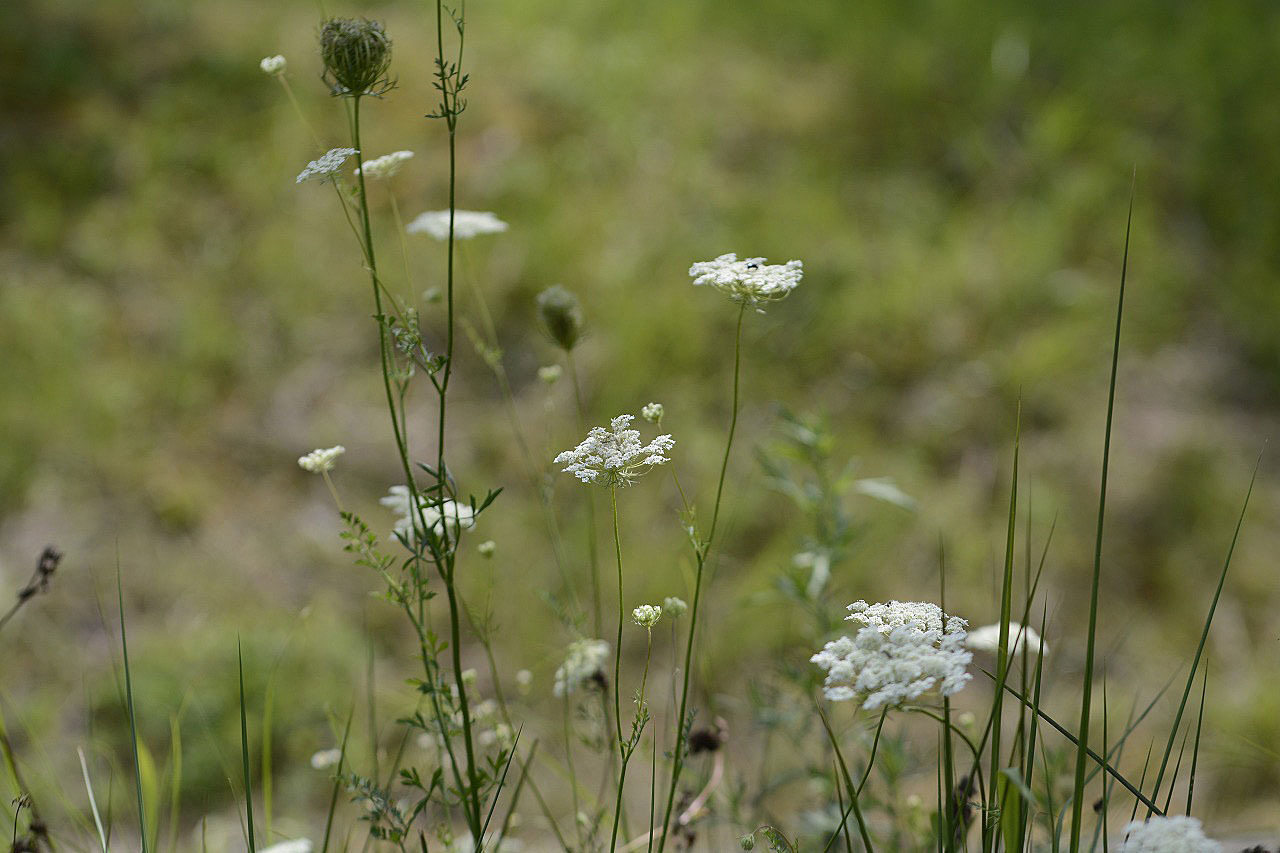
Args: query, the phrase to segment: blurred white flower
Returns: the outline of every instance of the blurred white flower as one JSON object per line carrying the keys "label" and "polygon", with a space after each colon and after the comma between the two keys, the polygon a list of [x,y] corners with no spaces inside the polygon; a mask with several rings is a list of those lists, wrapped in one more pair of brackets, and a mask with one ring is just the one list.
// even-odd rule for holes
{"label": "blurred white flower", "polygon": [[322,770],[337,765],[342,756],[342,751],[337,748],[318,751],[311,756],[310,763],[313,768],[317,770]]}
{"label": "blurred white flower", "polygon": [[803,263],[798,260],[792,260],[783,265],[768,265],[765,258],[750,258],[739,260],[735,253],[722,255],[711,261],[699,262],[692,265],[689,272],[695,286],[708,285],[725,294],[733,301],[755,307],[784,298],[797,286],[803,276]]}
{"label": "blurred white flower", "polygon": [[640,432],[626,428],[634,418],[630,415],[621,415],[612,419],[609,429],[594,427],[583,442],[574,449],[560,453],[553,461],[557,464],[567,463],[563,471],[572,474],[584,483],[598,483],[605,486],[628,485],[652,467],[669,461],[666,455],[675,444],[671,435],[660,435],[647,445],[640,444]]}
{"label": "blurred white flower", "polygon": [[660,619],[662,614],[662,610],[661,606],[651,605],[645,604],[638,607],[633,610],[633,621],[640,627],[648,629],[653,627]]}
{"label": "blurred white flower", "polygon": [[532,683],[533,679],[533,675],[531,671],[527,669],[522,669],[516,672],[515,680],[518,686],[522,691],[526,690]]}
{"label": "blurred white flower", "polygon": [[860,698],[865,710],[899,706],[934,691],[943,696],[950,696],[962,689],[972,676],[966,671],[973,654],[964,649],[965,620],[947,616],[935,605],[922,602],[893,602],[868,606],[864,600],[849,606],[851,614],[847,619],[864,623],[855,638],[844,636],[826,645],[810,659],[827,673],[823,691],[828,700],[839,701]]}
{"label": "blurred white flower", "polygon": [[281,55],[264,57],[260,62],[260,69],[265,73],[272,76],[278,76],[284,74],[287,69],[287,61],[285,57]]}
{"label": "blurred white flower", "polygon": [[345,161],[352,156],[359,153],[355,148],[334,148],[320,158],[309,162],[307,166],[296,178],[296,183],[312,180],[323,182],[335,179]]}
{"label": "blurred white flower", "polygon": [[298,459],[299,466],[310,473],[319,473],[333,470],[338,457],[345,453],[345,447],[339,445],[325,449],[316,449]]}
{"label": "blurred white flower", "polygon": [[[461,210],[454,210],[453,216],[454,239],[467,239],[482,235],[505,232],[509,227],[507,223],[499,219],[491,212],[481,212]],[[449,236],[450,214],[449,210],[423,212],[406,226],[406,233],[425,233],[437,240],[447,240]]]}
{"label": "blurred white flower", "polygon": [[[455,540],[460,529],[471,529],[475,523],[472,507],[447,499],[439,505],[435,504],[425,495],[418,493],[418,500],[426,525],[438,537],[443,537],[447,526],[451,540]],[[418,520],[417,513],[412,511],[410,493],[407,486],[395,485],[390,488],[388,495],[380,499],[380,503],[400,516],[394,526],[394,531],[412,545],[415,540],[415,524]]]}
{"label": "blurred white flower", "polygon": [[557,364],[550,365],[539,367],[537,373],[539,379],[546,384],[552,384],[558,380],[562,374],[562,366]]}
{"label": "blurred white flower", "polygon": [[487,540],[477,545],[477,550],[482,556],[487,558],[492,557],[496,550],[496,543],[492,540]]}
{"label": "blurred white flower", "polygon": [[641,408],[641,416],[650,423],[656,424],[660,424],[665,412],[663,404],[655,402],[650,402]]}
{"label": "blurred white flower", "polygon": [[261,850],[260,853],[311,853],[313,846],[311,841],[306,839],[299,839],[282,842]]}
{"label": "blurred white flower", "polygon": [[[1035,630],[1028,626],[1022,626],[1019,622],[1010,621],[1008,631],[1008,646],[1010,655],[1018,655],[1026,645],[1033,650],[1047,656],[1050,650]],[[969,632],[966,638],[965,645],[972,650],[997,653],[1000,639],[1000,626],[999,623],[980,627]]]}
{"label": "blurred white flower", "polygon": [[1135,821],[1127,826],[1125,832],[1127,836],[1120,848],[1123,853],[1221,853],[1223,845],[1205,837],[1200,820],[1187,816],[1162,817],[1154,816],[1145,822]]}
{"label": "blurred white flower", "polygon": [[571,694],[585,682],[600,672],[607,661],[611,646],[606,640],[581,639],[569,644],[564,663],[558,668],[555,674],[554,696],[561,697]]}
{"label": "blurred white flower", "polygon": [[672,618],[677,618],[684,614],[688,610],[688,606],[685,601],[677,597],[666,597],[661,608]]}
{"label": "blurred white flower", "polygon": [[367,178],[382,179],[387,179],[395,175],[404,163],[415,156],[413,151],[401,150],[365,162],[355,170],[355,174],[364,174]]}

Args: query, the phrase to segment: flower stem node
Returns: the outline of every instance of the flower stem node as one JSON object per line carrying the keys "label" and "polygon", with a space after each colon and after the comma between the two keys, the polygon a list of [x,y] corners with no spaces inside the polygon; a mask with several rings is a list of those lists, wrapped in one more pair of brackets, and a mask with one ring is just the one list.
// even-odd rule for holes
{"label": "flower stem node", "polygon": [[357,97],[365,95],[380,96],[395,86],[387,76],[391,58],[391,42],[380,22],[363,19],[332,18],[322,25],[320,36],[321,55],[325,68],[324,78],[335,96]]}

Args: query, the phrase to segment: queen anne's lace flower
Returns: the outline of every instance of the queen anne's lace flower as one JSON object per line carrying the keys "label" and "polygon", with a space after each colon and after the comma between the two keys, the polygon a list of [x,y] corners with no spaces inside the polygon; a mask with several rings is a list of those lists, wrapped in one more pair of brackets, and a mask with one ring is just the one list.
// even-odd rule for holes
{"label": "queen anne's lace flower", "polygon": [[655,402],[650,402],[641,408],[641,416],[650,423],[656,424],[660,424],[665,412],[663,404]]}
{"label": "queen anne's lace flower", "polygon": [[829,700],[837,701],[861,698],[863,708],[869,710],[898,706],[936,690],[941,696],[950,696],[961,690],[971,677],[966,669],[972,658],[972,653],[964,649],[966,620],[947,616],[935,605],[922,602],[899,602],[871,605],[859,601],[848,607],[852,614],[845,619],[864,624],[853,639],[844,636],[826,645],[810,659],[827,672],[823,692]]}
{"label": "queen anne's lace flower", "polygon": [[585,682],[600,672],[607,661],[611,647],[607,641],[596,639],[580,639],[569,645],[564,663],[555,672],[554,696],[561,697],[571,694]]}
{"label": "queen anne's lace flower", "polygon": [[365,162],[354,171],[356,175],[363,173],[367,178],[382,179],[388,179],[397,173],[403,164],[414,157],[414,152],[407,150],[400,150]]}
{"label": "queen anne's lace flower", "polygon": [[560,453],[553,461],[557,464],[565,463],[564,472],[571,473],[584,483],[598,483],[605,486],[628,485],[650,468],[670,461],[667,456],[675,442],[670,434],[660,435],[647,445],[641,445],[639,431],[627,428],[634,417],[630,415],[620,415],[611,420],[610,428],[594,427],[583,442],[574,449]]}
{"label": "queen anne's lace flower", "polygon": [[310,473],[320,473],[332,470],[336,463],[337,458],[345,452],[345,448],[340,445],[325,449],[316,449],[298,459],[299,466]]}
{"label": "queen anne's lace flower", "polygon": [[735,253],[718,256],[714,261],[699,262],[692,265],[689,272],[695,286],[709,285],[730,297],[733,301],[755,307],[784,298],[797,286],[803,276],[803,263],[798,260],[792,260],[783,265],[768,265],[765,258],[750,258],[739,260]]}
{"label": "queen anne's lace flower", "polygon": [[[454,238],[459,239],[468,239],[476,236],[504,232],[508,230],[508,224],[498,218],[491,212],[481,212],[461,210],[454,210]],[[450,210],[444,210],[423,212],[406,226],[406,233],[425,233],[437,240],[448,240],[449,234]]]}
{"label": "queen anne's lace flower", "polygon": [[312,180],[323,182],[335,179],[347,159],[359,153],[355,148],[334,148],[320,158],[309,162],[307,166],[296,178],[296,183]]}
{"label": "queen anne's lace flower", "polygon": [[[470,506],[447,499],[440,504],[433,503],[427,496],[419,493],[418,500],[426,524],[437,537],[443,537],[447,526],[450,539],[456,540],[459,529],[471,529],[475,525],[474,512]],[[403,485],[391,486],[388,495],[380,499],[381,504],[393,510],[399,517],[394,526],[394,532],[412,545],[415,539],[415,524],[418,520],[417,513],[412,511],[412,502],[408,487]]]}
{"label": "queen anne's lace flower", "polygon": [[1222,845],[1205,837],[1200,820],[1187,816],[1161,817],[1156,815],[1145,822],[1135,821],[1126,826],[1126,838],[1120,849],[1124,853],[1220,853],[1223,849]]}
{"label": "queen anne's lace flower", "polygon": [[315,752],[310,759],[310,763],[313,768],[317,770],[325,769],[337,765],[342,757],[342,753],[341,749],[334,748]]}
{"label": "queen anne's lace flower", "polygon": [[677,618],[683,615],[688,609],[687,603],[683,600],[677,597],[666,597],[662,605],[664,612],[668,613],[671,618]]}
{"label": "queen anne's lace flower", "polygon": [[272,76],[278,76],[284,74],[287,69],[287,61],[285,57],[281,55],[264,57],[260,62],[260,69],[265,73]]}
{"label": "queen anne's lace flower", "polygon": [[650,605],[645,604],[638,607],[633,610],[633,621],[640,627],[647,628],[651,628],[660,620],[662,613],[662,606]]}
{"label": "queen anne's lace flower", "polygon": [[[1008,646],[1010,655],[1018,655],[1026,645],[1044,655],[1049,655],[1049,649],[1037,632],[1028,626],[1023,626],[1019,623],[1010,621],[1008,632],[1009,639]],[[972,650],[997,653],[1000,639],[1000,625],[997,623],[972,630],[967,635],[965,645]]]}

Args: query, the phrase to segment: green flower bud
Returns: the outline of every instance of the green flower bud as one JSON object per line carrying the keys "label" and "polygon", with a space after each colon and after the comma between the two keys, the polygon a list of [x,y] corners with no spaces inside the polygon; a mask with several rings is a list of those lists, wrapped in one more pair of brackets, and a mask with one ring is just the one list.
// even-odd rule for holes
{"label": "green flower bud", "polygon": [[755,843],[754,834],[746,834],[740,838],[740,845],[742,849],[748,851],[753,850]]}
{"label": "green flower bud", "polygon": [[321,54],[325,67],[325,78],[335,95],[348,96],[377,95],[387,91],[394,85],[386,76],[391,60],[391,42],[380,22],[363,19],[347,19],[335,18],[324,21],[320,35]]}
{"label": "green flower bud", "polygon": [[566,351],[571,351],[579,341],[583,332],[584,320],[581,306],[576,296],[560,285],[556,285],[541,292],[536,299],[540,318],[545,329],[555,343]]}

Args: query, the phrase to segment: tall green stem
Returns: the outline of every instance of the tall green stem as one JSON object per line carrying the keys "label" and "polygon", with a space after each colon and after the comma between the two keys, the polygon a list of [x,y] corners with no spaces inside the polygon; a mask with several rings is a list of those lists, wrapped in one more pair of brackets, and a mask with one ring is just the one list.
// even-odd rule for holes
{"label": "tall green stem", "polygon": [[664,850],[669,831],[676,790],[683,767],[686,729],[685,724],[688,702],[691,668],[704,570],[716,531],[724,484],[739,412],[742,330],[746,307],[745,302],[740,308],[736,326],[732,408],[730,425],[721,467],[711,522],[707,538],[698,549],[696,556],[695,588],[691,610],[679,710],[676,721],[677,737],[667,798],[658,849],[660,853]]}

